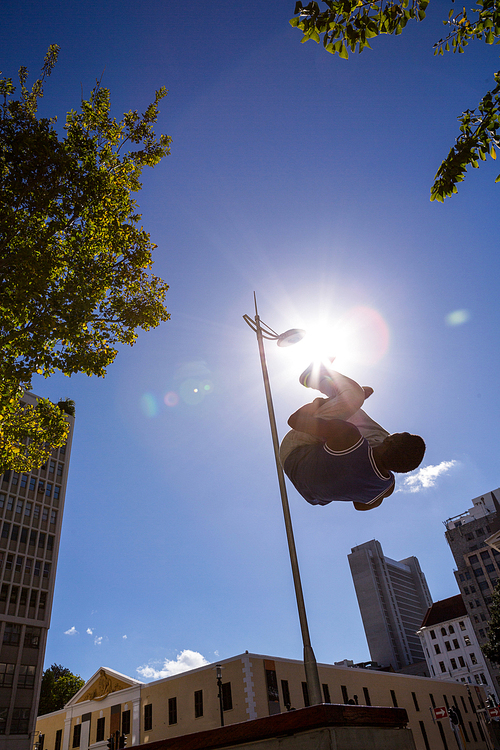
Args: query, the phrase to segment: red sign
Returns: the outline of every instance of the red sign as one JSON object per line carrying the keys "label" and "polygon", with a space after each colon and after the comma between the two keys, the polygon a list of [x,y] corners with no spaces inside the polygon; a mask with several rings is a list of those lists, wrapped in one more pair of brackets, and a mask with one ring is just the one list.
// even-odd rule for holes
{"label": "red sign", "polygon": [[437,707],[433,708],[436,719],[442,719],[447,717],[448,716],[448,712],[446,707],[444,706],[442,707]]}
{"label": "red sign", "polygon": [[500,709],[497,705],[497,707],[488,708],[488,712],[491,718],[495,718],[500,716]]}

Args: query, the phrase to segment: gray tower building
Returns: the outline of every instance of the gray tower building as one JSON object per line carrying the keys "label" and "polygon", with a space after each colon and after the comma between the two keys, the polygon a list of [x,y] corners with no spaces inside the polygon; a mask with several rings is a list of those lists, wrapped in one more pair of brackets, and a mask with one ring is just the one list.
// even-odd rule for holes
{"label": "gray tower building", "polygon": [[[29,473],[6,472],[0,476],[0,750],[31,750],[36,739],[34,735],[47,634],[49,629],[67,477],[74,418],[68,415],[70,431],[66,445],[54,451],[44,466]],[[36,403],[36,397],[25,392],[23,399],[26,403]]]}
{"label": "gray tower building", "polygon": [[[500,576],[500,551],[490,546],[488,537],[494,538],[500,527],[500,508],[497,498],[500,498],[500,488],[474,499],[472,508],[457,516],[450,518],[444,522],[446,529],[445,536],[450,547],[457,566],[455,576],[480,646],[484,645],[487,640],[487,631],[493,590]],[[500,670],[488,663],[490,673],[500,684]]]}
{"label": "gray tower building", "polygon": [[380,543],[376,539],[353,548],[348,558],[368,644],[372,660],[384,666],[391,666],[396,670],[412,671],[405,669],[410,665],[423,662],[425,658],[419,638],[416,634],[428,609],[433,604],[425,578],[420,568],[417,558],[410,557],[400,561],[396,561],[384,556]]}

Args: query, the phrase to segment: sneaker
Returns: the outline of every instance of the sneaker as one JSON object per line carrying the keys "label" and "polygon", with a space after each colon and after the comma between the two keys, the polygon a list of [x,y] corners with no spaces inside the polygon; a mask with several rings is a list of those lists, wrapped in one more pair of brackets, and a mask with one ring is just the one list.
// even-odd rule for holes
{"label": "sneaker", "polygon": [[[319,384],[322,379],[330,377],[330,369],[322,363],[319,366],[315,363],[311,363],[299,377],[299,382],[305,387],[317,389]],[[333,363],[335,357],[330,358],[330,362]]]}

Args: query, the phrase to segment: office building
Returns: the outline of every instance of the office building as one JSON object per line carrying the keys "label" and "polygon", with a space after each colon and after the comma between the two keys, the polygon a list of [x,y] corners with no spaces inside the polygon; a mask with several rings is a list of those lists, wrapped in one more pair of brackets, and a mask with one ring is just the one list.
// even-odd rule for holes
{"label": "office building", "polygon": [[[487,642],[487,631],[490,615],[489,606],[492,601],[492,593],[500,575],[500,551],[491,546],[487,540],[495,537],[500,525],[500,508],[498,501],[500,488],[474,499],[472,508],[457,516],[448,519],[444,522],[446,529],[445,536],[449,545],[457,566],[455,576],[480,647]],[[487,661],[490,674],[495,678],[497,694],[500,682],[500,670]]]}
{"label": "office building", "polygon": [[418,632],[431,675],[438,679],[453,680],[471,685],[482,685],[488,694],[495,695],[495,703],[497,703],[495,685],[487,664],[477,640],[476,635],[461,595],[451,597],[434,603],[428,611]]}
{"label": "office building", "polygon": [[[309,705],[302,661],[246,653],[220,661],[221,684],[219,692],[216,664],[211,664],[146,684],[142,684],[108,668],[100,668],[62,710],[38,718],[37,729],[45,750],[106,750],[108,738],[115,732],[125,736],[127,748],[212,729],[217,727],[270,716]],[[458,708],[462,721],[461,728],[471,750],[485,750],[489,748],[484,706],[485,694],[482,688],[453,682],[373,670],[320,664],[318,669],[324,702],[336,704],[356,703],[360,705],[406,708],[416,750],[425,750],[455,747],[455,739],[448,719],[435,719],[432,709],[444,706]]]}
{"label": "office building", "polygon": [[[34,742],[34,732],[47,635],[49,629],[72,435],[74,418],[68,415],[70,432],[66,445],[55,451],[43,467],[27,473],[8,471],[0,476],[0,745],[0,750],[31,750]],[[22,400],[30,405],[36,403],[36,397],[25,392]]]}
{"label": "office building", "polygon": [[416,634],[432,601],[424,575],[421,570],[417,558],[411,557],[396,561],[384,556],[380,543],[376,539],[353,548],[348,558],[367,640],[372,660],[383,666],[392,666],[395,671],[406,670],[414,665],[417,670],[423,664],[421,674],[427,675],[425,659],[420,640]]}

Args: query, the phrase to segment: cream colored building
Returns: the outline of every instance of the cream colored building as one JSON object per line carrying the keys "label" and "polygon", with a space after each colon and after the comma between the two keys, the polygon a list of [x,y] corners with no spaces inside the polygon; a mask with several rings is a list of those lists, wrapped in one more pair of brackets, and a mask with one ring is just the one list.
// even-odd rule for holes
{"label": "cream colored building", "polygon": [[[106,750],[108,736],[117,731],[126,736],[128,747],[215,728],[221,726],[221,710],[215,663],[194,670],[146,684],[141,683],[107,668],[101,668],[62,710],[38,718],[36,729],[43,737],[43,750]],[[417,750],[450,750],[456,747],[456,741],[448,719],[435,720],[433,707],[456,706],[462,718],[462,730],[467,750],[490,750],[484,705],[485,692],[477,686],[468,686],[454,682],[372,670],[319,664],[318,668],[325,703],[345,704],[352,701],[361,705],[400,707],[407,711]],[[303,662],[245,653],[220,662],[222,674],[222,714],[225,725],[247,721],[307,705]]]}
{"label": "cream colored building", "polygon": [[[66,445],[54,451],[44,466],[28,473],[6,472],[0,476],[0,750],[28,750],[32,747],[47,635],[49,629],[73,428],[75,417],[67,415],[71,430]],[[22,401],[31,404],[36,403],[36,395],[25,393]]]}

